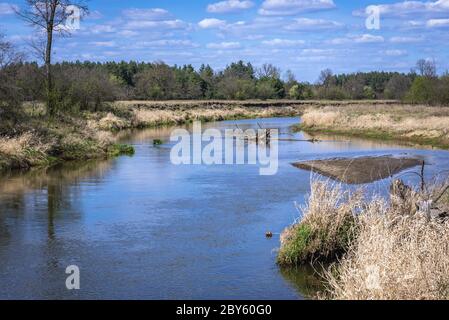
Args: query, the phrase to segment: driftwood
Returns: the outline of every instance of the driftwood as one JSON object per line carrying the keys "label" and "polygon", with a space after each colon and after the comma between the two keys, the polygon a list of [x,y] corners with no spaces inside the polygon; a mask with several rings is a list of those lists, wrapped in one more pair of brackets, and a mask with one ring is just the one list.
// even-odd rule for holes
{"label": "driftwood", "polygon": [[[436,219],[445,221],[449,219],[449,213],[446,209],[442,209],[438,204],[438,202],[449,189],[449,185],[443,188],[443,192],[434,198],[429,197],[429,199],[421,200],[415,200],[419,198],[415,196],[412,188],[399,179],[395,179],[391,184],[390,191],[392,206],[400,210],[400,212],[415,213],[419,213],[425,215],[429,220]],[[422,190],[425,191],[425,182]]]}

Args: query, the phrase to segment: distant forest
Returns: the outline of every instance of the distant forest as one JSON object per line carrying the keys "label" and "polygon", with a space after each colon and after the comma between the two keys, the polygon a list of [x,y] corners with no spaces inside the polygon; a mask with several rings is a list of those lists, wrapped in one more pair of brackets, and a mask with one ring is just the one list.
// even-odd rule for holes
{"label": "distant forest", "polygon": [[[322,71],[316,83],[303,82],[290,71],[281,74],[281,70],[272,64],[266,64],[257,69],[250,63],[239,61],[228,65],[224,70],[218,71],[205,64],[198,69],[190,65],[178,66],[170,66],[162,62],[145,63],[132,61],[126,62],[74,62],[52,63],[54,37],[70,35],[71,31],[63,26],[70,16],[70,7],[77,6],[82,17],[87,14],[88,8],[84,0],[28,0],[23,8],[15,10],[16,16],[38,32],[38,40],[30,43],[31,49],[42,63],[28,62],[20,52],[0,33],[0,113],[10,113],[28,101],[45,101],[49,116],[52,116],[59,112],[70,111],[97,110],[103,102],[123,100],[219,99],[237,100],[256,99],[292,99],[296,100],[317,99],[339,100],[350,99],[392,99],[415,103],[438,105],[449,104],[449,73],[438,76],[435,61],[419,60],[414,68],[407,74],[392,72],[371,72],[334,75],[330,69]],[[40,10],[43,5],[47,10]]]}
{"label": "distant forest", "polygon": [[[434,61],[420,60],[408,74],[393,72],[372,72],[334,75],[330,69],[322,71],[316,83],[303,82],[297,79],[292,72],[288,71],[282,74],[280,69],[270,64],[266,64],[256,69],[252,64],[241,61],[229,64],[223,71],[214,70],[208,65],[203,65],[197,70],[190,65],[178,66],[170,66],[162,62],[147,63],[143,62],[65,62],[52,64],[53,86],[52,97],[60,110],[90,110],[98,108],[103,102],[119,100],[161,100],[230,99],[234,100],[257,99],[290,99],[297,100],[320,99],[336,100],[353,99],[390,99],[401,100],[412,103],[439,104],[449,104],[449,73],[438,77]],[[0,102],[12,101],[16,104],[26,101],[46,101],[45,68],[34,62],[24,62],[20,55],[13,52],[13,47],[0,39]]]}

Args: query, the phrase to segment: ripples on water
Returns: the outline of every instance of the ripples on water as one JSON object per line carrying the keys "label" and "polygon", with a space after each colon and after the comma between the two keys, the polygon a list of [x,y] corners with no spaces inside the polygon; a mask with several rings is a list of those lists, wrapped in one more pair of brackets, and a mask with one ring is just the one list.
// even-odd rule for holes
{"label": "ripples on water", "polygon": [[[2,176],[0,182],[0,298],[87,299],[101,298],[136,299],[300,299],[313,293],[320,285],[307,269],[279,270],[274,261],[280,238],[264,239],[265,231],[271,231],[278,234],[298,216],[293,201],[301,203],[309,190],[310,174],[292,167],[290,163],[301,160],[348,156],[399,154],[422,155],[430,165],[427,170],[428,176],[449,168],[449,153],[445,151],[417,150],[386,143],[336,137],[321,137],[325,141],[317,144],[282,141],[279,146],[280,166],[276,176],[259,176],[258,166],[173,166],[170,161],[170,144],[154,147],[151,140],[158,138],[168,142],[171,128],[138,131],[125,135],[124,140],[135,145],[136,156],[77,164],[69,164],[56,168]],[[257,122],[268,128],[280,128],[283,138],[311,138],[302,134],[292,135],[288,128],[299,120],[290,118],[214,122],[206,126],[222,129],[239,127],[258,129]],[[65,268],[73,263],[81,269],[81,291],[68,291],[65,287]],[[371,190],[383,192],[388,187],[388,181],[382,181],[370,186]]]}

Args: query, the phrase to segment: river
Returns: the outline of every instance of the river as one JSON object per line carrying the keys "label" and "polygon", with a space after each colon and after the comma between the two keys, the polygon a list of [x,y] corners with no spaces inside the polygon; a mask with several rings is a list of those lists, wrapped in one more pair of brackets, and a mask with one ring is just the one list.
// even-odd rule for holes
{"label": "river", "polygon": [[[417,149],[384,142],[333,137],[319,143],[284,141],[279,142],[279,170],[275,176],[260,176],[258,167],[253,165],[227,166],[186,165],[174,166],[170,160],[171,143],[167,140],[173,127],[136,131],[126,134],[122,140],[135,146],[135,156],[83,163],[72,163],[49,169],[0,176],[0,299],[306,299],[318,282],[308,270],[280,270],[275,262],[280,232],[299,216],[295,203],[303,203],[310,187],[310,173],[293,168],[290,163],[301,160],[347,156],[402,154],[423,156],[429,164],[427,171],[428,176],[449,168],[449,153],[445,151]],[[274,118],[268,119],[229,121],[210,123],[203,126],[223,130],[227,128],[258,128],[258,124],[270,128],[279,128],[283,139],[309,139],[304,133],[292,134],[289,127],[299,122],[299,118]],[[68,276],[65,272],[68,265],[77,265],[80,271],[80,290],[67,290],[65,283]],[[374,184],[379,190],[388,187],[386,180]],[[156,137],[166,142],[160,146],[152,146]],[[267,231],[274,232],[274,238],[264,238]]]}

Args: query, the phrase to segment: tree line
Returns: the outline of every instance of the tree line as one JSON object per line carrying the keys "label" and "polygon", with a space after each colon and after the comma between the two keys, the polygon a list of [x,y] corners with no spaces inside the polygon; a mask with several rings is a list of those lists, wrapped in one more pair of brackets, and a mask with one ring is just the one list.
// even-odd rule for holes
{"label": "tree line", "polygon": [[[371,72],[334,75],[330,69],[323,70],[317,82],[311,83],[298,81],[290,70],[282,76],[280,69],[268,63],[259,68],[253,67],[251,63],[240,61],[230,64],[223,70],[217,71],[208,65],[202,65],[197,71],[192,65],[170,66],[162,62],[149,63],[132,61],[128,62],[65,62],[52,64],[53,83],[52,98],[60,109],[74,108],[85,109],[97,109],[103,101],[126,100],[170,100],[223,99],[228,100],[265,99],[289,99],[298,100],[319,99],[336,100],[389,99],[402,100],[415,103],[438,104],[449,104],[449,75],[445,74],[439,77],[436,73],[426,71],[433,63],[425,60],[418,62],[418,66],[424,65],[424,69],[419,67],[407,74],[395,72]],[[18,55],[11,54],[16,60],[1,67],[2,84],[1,93],[4,99],[8,97],[25,101],[40,101],[46,99],[45,67],[35,62],[23,62]],[[4,41],[1,47],[11,49],[11,45],[6,45]]]}

